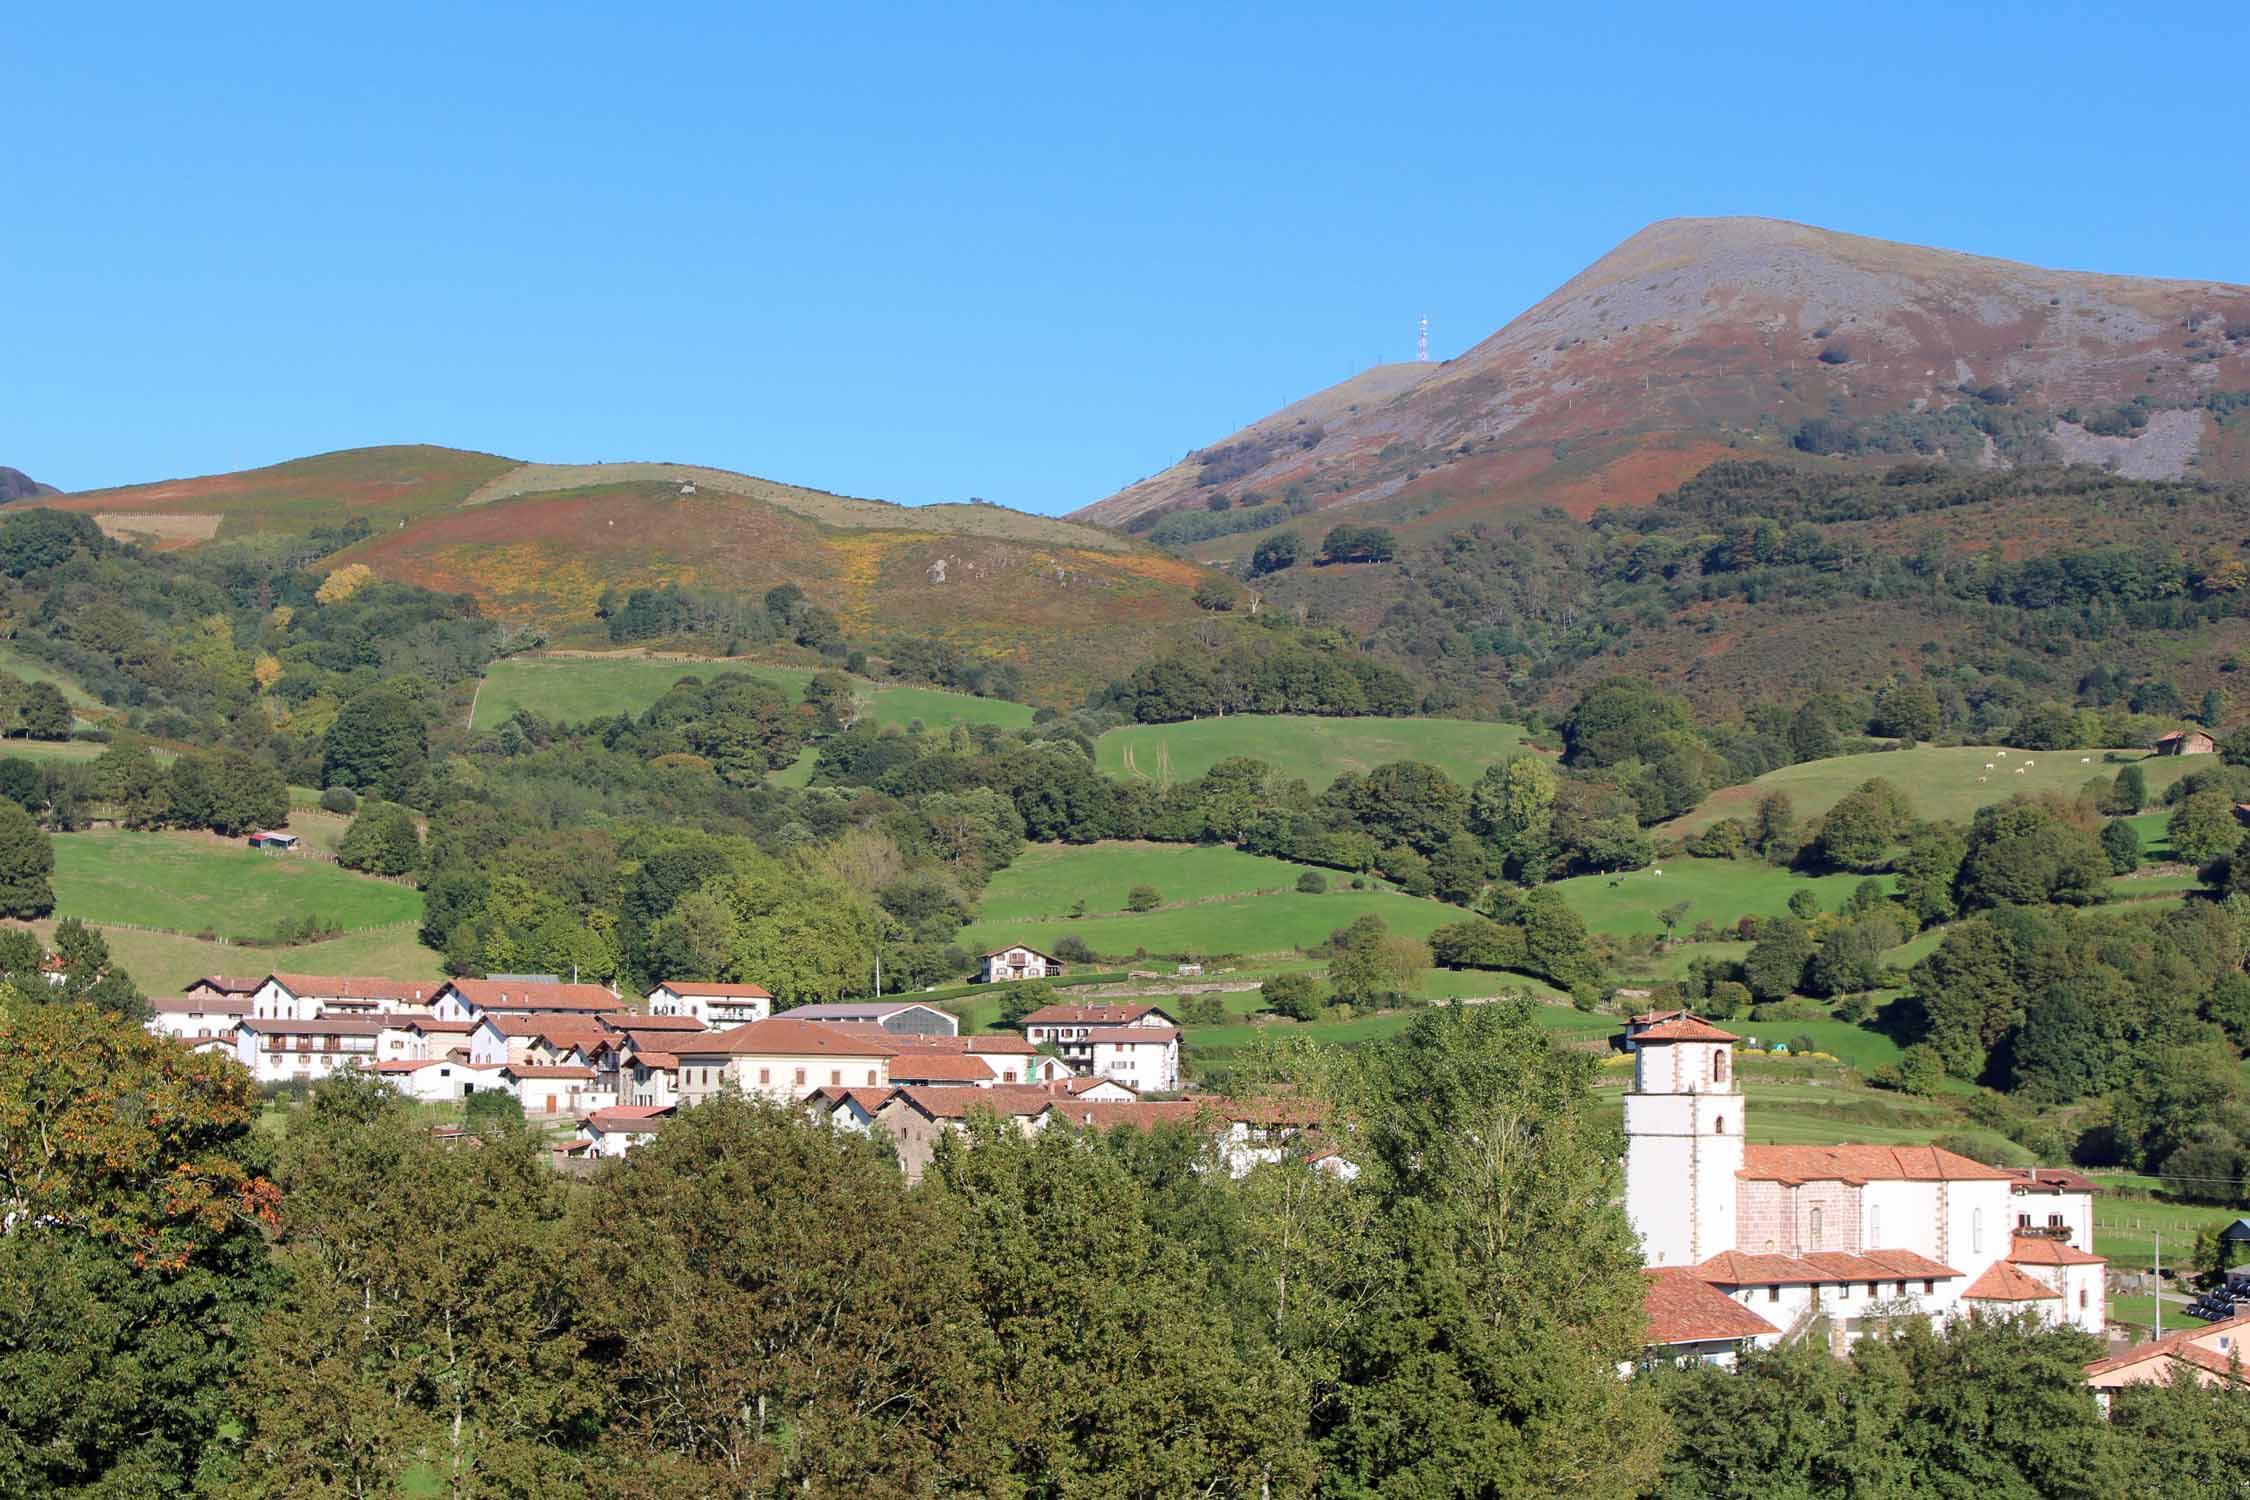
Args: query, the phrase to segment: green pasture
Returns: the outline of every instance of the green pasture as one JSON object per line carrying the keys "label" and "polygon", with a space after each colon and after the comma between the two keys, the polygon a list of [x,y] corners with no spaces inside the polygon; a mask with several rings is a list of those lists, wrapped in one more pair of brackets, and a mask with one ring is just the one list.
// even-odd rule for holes
{"label": "green pasture", "polygon": [[[1090,914],[1123,913],[1131,888],[1152,885],[1169,905],[1264,891],[1292,890],[1306,867],[1287,861],[1248,854],[1226,847],[1128,842],[1104,842],[1086,845],[1032,845],[993,877],[977,909],[980,922],[1066,916],[1074,903],[1083,899]],[[1322,872],[1333,885],[1349,881],[1331,870]]]}
{"label": "green pasture", "polygon": [[1726,1030],[1744,1039],[1745,1047],[1754,1039],[1762,1051],[1778,1043],[1793,1046],[1798,1037],[1810,1037],[1817,1049],[1862,1072],[1899,1061],[1902,1049],[1890,1037],[1869,1028],[1833,1018],[1808,1021],[1757,1021],[1740,1017],[1718,1023]]}
{"label": "green pasture", "polygon": [[54,837],[56,914],[101,923],[128,923],[236,938],[266,938],[286,922],[317,914],[325,923],[350,931],[420,919],[422,896],[409,886],[368,878],[313,859],[260,853],[210,835],[102,830]]}
{"label": "green pasture", "polygon": [[[0,740],[0,758],[14,757],[37,761],[92,761],[111,747],[100,742],[76,740],[50,741],[8,738]],[[170,758],[167,754],[159,752],[161,758]]]}
{"label": "green pasture", "polygon": [[[554,721],[575,722],[643,712],[683,677],[709,678],[732,671],[771,682],[793,699],[799,698],[814,674],[811,669],[773,666],[740,659],[668,659],[621,655],[612,657],[513,657],[491,663],[477,695],[472,728],[492,729],[523,708]],[[854,686],[876,723],[905,725],[917,720],[935,728],[960,723],[993,723],[1013,728],[1030,725],[1034,711],[1027,705],[915,686],[880,684],[855,677]]]}
{"label": "green pasture", "polygon": [[1285,777],[1303,779],[1317,792],[1345,771],[1363,772],[1388,763],[1412,760],[1436,766],[1462,786],[1475,783],[1485,768],[1515,753],[1525,742],[1522,726],[1446,719],[1347,718],[1277,715],[1238,715],[1179,723],[1128,726],[1106,732],[1096,742],[1096,766],[1109,775],[1177,783],[1197,778],[1223,759],[1246,756],[1261,760]]}
{"label": "green pasture", "polygon": [[81,719],[106,717],[111,711],[69,674],[28,656],[11,644],[0,643],[0,671],[26,682],[46,682],[54,684]]}
{"label": "green pasture", "polygon": [[[2153,757],[2140,750],[2019,751],[1985,747],[1919,747],[1909,750],[1875,752],[1810,761],[1776,770],[1747,784],[1718,790],[1691,812],[1661,827],[1660,833],[1684,836],[1729,816],[1752,822],[1761,799],[1776,790],[1788,794],[1800,827],[1804,827],[1866,781],[1880,776],[1903,791],[1917,817],[1967,823],[1979,807],[2003,802],[2016,794],[2074,793],[2096,776],[2113,779],[2125,760],[2140,762],[2152,797],[2186,774],[2213,763],[2206,757]],[[2015,768],[2029,763],[2030,769],[2018,774]]]}
{"label": "green pasture", "polygon": [[[1613,875],[1588,875],[1553,883],[1591,929],[1617,937],[1662,934],[1658,913],[1682,902],[1690,903],[1676,930],[1682,936],[1706,919],[1723,928],[1745,915],[1769,916],[1786,914],[1790,897],[1800,890],[1812,890],[1825,911],[1840,910],[1864,876],[1850,874],[1810,877],[1755,861],[1679,857],[1650,868]],[[1892,880],[1874,876],[1888,888]]]}
{"label": "green pasture", "polygon": [[1370,912],[1381,917],[1393,933],[1418,938],[1466,915],[1461,909],[1392,892],[1335,890],[1319,896],[1287,891],[1216,899],[1149,911],[1075,920],[1051,917],[980,918],[964,929],[959,941],[973,952],[1021,941],[1050,952],[1063,937],[1076,935],[1098,954],[1130,954],[1142,948],[1155,953],[1244,954],[1286,953],[1324,943],[1331,932]]}
{"label": "green pasture", "polygon": [[[1187,1027],[1186,1040],[1193,1056],[1206,1061],[1217,1061],[1258,1044],[1261,1039],[1306,1039],[1334,1045],[1354,1045],[1394,1035],[1412,1023],[1419,1011],[1404,1009],[1338,1021],[1299,1023],[1276,1017],[1221,1026]],[[1563,1041],[1593,1042],[1618,1030],[1617,1018],[1580,1012],[1563,1005],[1539,1005],[1533,1014],[1541,1027]]]}
{"label": "green pasture", "polygon": [[[406,980],[435,980],[444,978],[441,956],[419,944],[414,927],[402,927],[350,934],[324,942],[284,947],[254,947],[168,934],[104,928],[101,933],[114,958],[144,992],[154,995],[177,994],[196,979],[210,974],[261,975],[277,969],[293,972],[382,976]],[[30,925],[51,943],[53,920]]]}
{"label": "green pasture", "polygon": [[[1859,1086],[1829,1065],[1807,1063],[1799,1076],[1794,1065],[1782,1076],[1740,1074],[1746,1102],[1743,1131],[1749,1141],[1764,1144],[1821,1145],[1858,1143],[1895,1145],[1924,1144],[1963,1128],[1959,1115],[1941,1103]],[[1631,1073],[1619,1064],[1608,1077],[1613,1086],[1602,1091],[1599,1104],[1621,1122],[1624,1090]]]}
{"label": "green pasture", "polygon": [[[2196,1236],[2203,1229],[2233,1221],[2244,1209],[2165,1202],[2154,1199],[2121,1197],[2105,1191],[2094,1198],[2094,1253],[2107,1257],[2115,1270],[2147,1270],[2153,1261],[2161,1234],[2163,1265],[2173,1270],[2190,1270]],[[2113,1179],[2095,1175],[2096,1186],[2107,1186]]]}

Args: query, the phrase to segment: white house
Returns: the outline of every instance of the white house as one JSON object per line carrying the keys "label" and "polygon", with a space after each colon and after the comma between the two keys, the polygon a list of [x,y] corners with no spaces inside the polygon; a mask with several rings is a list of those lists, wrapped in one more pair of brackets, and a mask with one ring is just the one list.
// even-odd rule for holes
{"label": "white house", "polygon": [[484,1016],[577,1015],[589,1018],[620,1009],[619,996],[599,985],[537,980],[497,979],[455,979],[442,986],[432,998],[432,1013],[437,1019],[475,1021]]}
{"label": "white house", "polygon": [[422,1058],[418,1059],[383,1059],[372,1065],[376,1075],[410,1097],[420,1101],[437,1102],[457,1100],[478,1092],[511,1091],[498,1068],[483,1068],[457,1058]]}
{"label": "white house", "polygon": [[1735,1037],[1691,1014],[1636,1019],[1630,1035],[1635,1072],[1625,1103],[1627,1212],[1652,1268],[1688,1269],[1788,1335],[1823,1319],[1838,1350],[1888,1317],[1914,1312],[1941,1320],[1974,1310],[2031,1311],[2050,1324],[2068,1321],[2098,1333],[2105,1325],[2099,1258],[2040,1237],[2018,1238],[2013,1174],[1934,1147],[1748,1145],[1743,1138],[1745,1100],[1732,1066]]}
{"label": "white house", "polygon": [[379,1033],[378,1056],[382,1061],[405,1061],[444,1057],[451,1051],[467,1048],[474,1028],[470,1023],[439,1021],[423,1015],[396,1014],[378,1018]]}
{"label": "white house", "polygon": [[801,1006],[786,1012],[787,1018],[809,1021],[874,1025],[889,1033],[907,1035],[954,1036],[959,1033],[959,1020],[950,1013],[936,1006],[918,1002],[865,1001]]}
{"label": "white house", "polygon": [[1064,972],[1064,965],[1057,959],[1021,944],[1015,944],[980,955],[979,981],[988,983],[1060,977]]}
{"label": "white house", "polygon": [[258,1082],[310,1082],[333,1074],[340,1068],[372,1066],[377,1060],[378,1023],[370,1020],[328,1018],[298,1019],[245,1017],[238,1024],[236,1057]]}
{"label": "white house", "polygon": [[2055,1239],[2089,1252],[2093,1242],[2093,1199],[2096,1185],[2082,1174],[2066,1169],[2044,1168],[2009,1168],[2017,1235]]}
{"label": "white house", "polygon": [[1129,1027],[1178,1028],[1178,1021],[1156,1006],[1143,1004],[1058,1004],[1038,1008],[1025,1016],[1022,1023],[1025,1040],[1035,1047],[1051,1048],[1080,1072],[1090,1071],[1092,1064],[1091,1032]]}
{"label": "white house", "polygon": [[517,1063],[587,1063],[590,1049],[612,1033],[595,1021],[572,1015],[546,1015],[524,1016],[486,1014],[475,1022],[467,1038],[470,1057],[479,1064],[493,1066]]}
{"label": "white house", "polygon": [[240,1020],[249,1013],[250,1003],[244,996],[151,997],[149,1003],[155,1013],[146,1024],[151,1031],[193,1042],[221,1039],[233,1041]]}
{"label": "white house", "polygon": [[1179,1088],[1181,1031],[1177,1027],[1127,1026],[1089,1030],[1082,1039],[1090,1048],[1088,1068],[1092,1075],[1117,1079],[1140,1092],[1169,1092]]}
{"label": "white house", "polygon": [[756,984],[725,984],[700,981],[666,980],[655,987],[648,996],[648,1011],[651,1016],[691,1016],[706,1028],[717,1030],[764,1020],[772,1015],[773,996]]}
{"label": "white house", "polygon": [[620,1157],[655,1137],[673,1115],[672,1108],[617,1105],[593,1110],[578,1125],[578,1140],[590,1155],[598,1157]]}
{"label": "white house", "polygon": [[880,1088],[824,1086],[812,1092],[804,1102],[813,1118],[834,1128],[864,1133],[874,1128],[877,1112],[898,1090],[894,1088]]}
{"label": "white house", "polygon": [[793,1104],[820,1086],[889,1087],[888,1064],[899,1048],[851,1034],[837,1027],[779,1017],[671,1043],[679,1065],[680,1102],[691,1105],[726,1089]]}
{"label": "white house", "polygon": [[1662,1363],[1709,1363],[1731,1368],[1745,1348],[1770,1347],[1779,1341],[1783,1331],[1732,1298],[1685,1266],[1644,1269],[1644,1311],[1649,1322],[1639,1369]]}
{"label": "white house", "polygon": [[395,1014],[426,1014],[438,987],[380,978],[272,973],[262,981],[252,997],[252,1015],[258,1018],[308,1020],[323,1016],[364,1017]]}
{"label": "white house", "polygon": [[497,1071],[502,1084],[516,1094],[527,1115],[573,1114],[616,1105],[614,1097],[597,1090],[595,1070],[582,1064],[550,1064],[526,1063],[506,1065]]}

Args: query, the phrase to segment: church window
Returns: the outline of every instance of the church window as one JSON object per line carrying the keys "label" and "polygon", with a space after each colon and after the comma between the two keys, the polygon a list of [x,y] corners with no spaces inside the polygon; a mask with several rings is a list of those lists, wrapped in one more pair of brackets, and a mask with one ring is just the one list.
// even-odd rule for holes
{"label": "church window", "polygon": [[1982,1212],[1980,1208],[1972,1210],[1970,1244],[1972,1254],[1981,1253],[1982,1245]]}
{"label": "church window", "polygon": [[1722,1084],[1728,1081],[1730,1062],[1730,1049],[1722,1047],[1715,1052],[1714,1058],[1715,1080]]}
{"label": "church window", "polygon": [[1722,1135],[1726,1134],[1726,1121],[1724,1115],[1716,1116],[1715,1125],[1715,1131],[1717,1135]]}
{"label": "church window", "polygon": [[1823,1209],[1814,1206],[1810,1214],[1810,1238],[1815,1249],[1820,1245],[1823,1235]]}

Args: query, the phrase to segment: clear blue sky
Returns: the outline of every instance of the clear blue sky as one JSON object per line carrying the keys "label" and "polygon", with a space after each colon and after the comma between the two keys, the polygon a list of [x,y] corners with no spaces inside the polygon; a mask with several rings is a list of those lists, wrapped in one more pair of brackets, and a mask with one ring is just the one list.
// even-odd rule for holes
{"label": "clear blue sky", "polygon": [[608,4],[335,7],[16,6],[0,25],[8,148],[0,152],[0,459],[68,489],[217,471],[366,443],[429,441],[552,461],[674,459],[905,502],[978,496],[1048,512],[1089,502],[1287,401],[1377,361],[1411,358],[1415,316],[1427,312],[1439,357],[1471,345],[1651,219],[1742,212],[2067,267],[2250,281],[2250,197],[2241,192],[2250,5],[1727,6],[1384,6]]}

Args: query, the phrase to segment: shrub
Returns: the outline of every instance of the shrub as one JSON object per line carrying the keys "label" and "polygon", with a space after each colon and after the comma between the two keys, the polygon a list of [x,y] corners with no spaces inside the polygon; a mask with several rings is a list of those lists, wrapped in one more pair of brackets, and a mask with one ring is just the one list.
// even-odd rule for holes
{"label": "shrub", "polygon": [[1839,339],[1830,341],[1820,352],[1817,357],[1822,363],[1834,366],[1849,363],[1852,358],[1850,348],[1845,341]]}
{"label": "shrub", "polygon": [[1162,903],[1162,897],[1158,889],[1150,885],[1142,884],[1133,886],[1128,893],[1126,905],[1129,910],[1136,912],[1146,912],[1154,909]]}
{"label": "shrub", "polygon": [[1074,934],[1064,936],[1055,944],[1053,956],[1067,963],[1088,964],[1095,962],[1096,956],[1084,939]]}
{"label": "shrub", "polygon": [[1318,1020],[1325,1003],[1322,986],[1310,973],[1292,972],[1272,976],[1261,985],[1260,996],[1266,1008],[1284,1016],[1301,1021]]}
{"label": "shrub", "polygon": [[1327,877],[1318,871],[1308,870],[1300,874],[1296,882],[1296,890],[1301,893],[1312,894],[1324,894],[1328,888]]}
{"label": "shrub", "polygon": [[319,804],[322,809],[331,813],[351,815],[356,809],[358,804],[357,796],[349,789],[342,787],[333,787],[322,793]]}

